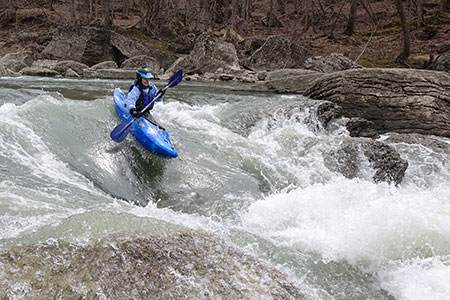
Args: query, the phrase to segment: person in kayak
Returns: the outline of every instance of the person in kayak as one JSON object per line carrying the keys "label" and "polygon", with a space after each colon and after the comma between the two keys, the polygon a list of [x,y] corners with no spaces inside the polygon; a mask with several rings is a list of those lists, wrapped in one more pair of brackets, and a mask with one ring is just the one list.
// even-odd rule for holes
{"label": "person in kayak", "polygon": [[136,117],[143,116],[150,122],[163,130],[165,129],[162,126],[158,124],[150,112],[153,108],[155,103],[154,101],[147,110],[142,115],[141,111],[159,94],[163,93],[156,101],[161,102],[164,95],[164,91],[159,91],[157,87],[149,80],[155,77],[153,75],[146,67],[141,67],[136,72],[136,79],[130,86],[128,90],[128,94],[126,100],[128,109],[130,114]]}

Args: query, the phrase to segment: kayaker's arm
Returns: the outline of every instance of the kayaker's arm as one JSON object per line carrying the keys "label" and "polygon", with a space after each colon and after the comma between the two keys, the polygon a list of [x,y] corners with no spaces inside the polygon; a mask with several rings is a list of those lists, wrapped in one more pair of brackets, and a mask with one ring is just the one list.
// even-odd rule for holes
{"label": "kayaker's arm", "polygon": [[129,113],[131,110],[132,109],[136,109],[136,103],[139,98],[140,94],[140,92],[139,88],[135,86],[128,94],[127,99],[126,97],[127,106]]}

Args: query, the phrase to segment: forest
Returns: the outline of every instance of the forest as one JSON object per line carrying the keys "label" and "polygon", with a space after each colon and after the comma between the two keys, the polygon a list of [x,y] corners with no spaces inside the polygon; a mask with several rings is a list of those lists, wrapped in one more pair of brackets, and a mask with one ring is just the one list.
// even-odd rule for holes
{"label": "forest", "polygon": [[450,50],[448,39],[450,28],[450,0],[350,0],[177,0],[17,0],[11,1],[1,0],[0,19],[4,35],[0,42],[0,55],[12,47],[25,46],[32,42],[45,45],[54,29],[63,26],[84,26],[105,27],[134,36],[153,40],[163,48],[176,53],[188,53],[196,37],[199,33],[210,31],[222,36],[228,41],[234,44],[240,53],[248,51],[249,45],[272,35],[282,35],[297,43],[310,47],[319,55],[326,55],[332,52],[341,52],[365,66],[421,66],[442,53]]}

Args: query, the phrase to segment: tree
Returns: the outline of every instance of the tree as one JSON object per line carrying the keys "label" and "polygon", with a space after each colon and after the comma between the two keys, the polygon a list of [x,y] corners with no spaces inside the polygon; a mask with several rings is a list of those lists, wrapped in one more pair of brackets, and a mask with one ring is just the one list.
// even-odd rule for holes
{"label": "tree", "polygon": [[409,26],[403,6],[402,0],[395,0],[396,9],[401,21],[403,36],[403,50],[402,52],[396,59],[397,62],[403,64],[407,64],[408,58],[410,54],[410,48],[411,44],[410,37],[410,30]]}
{"label": "tree", "polygon": [[111,0],[104,0],[104,26],[108,29],[110,29],[112,26],[111,7]]}
{"label": "tree", "polygon": [[354,31],[356,15],[357,11],[357,5],[359,1],[360,0],[353,0],[351,5],[350,10],[349,16],[346,28],[344,32],[345,35],[349,35],[349,36],[353,35]]}

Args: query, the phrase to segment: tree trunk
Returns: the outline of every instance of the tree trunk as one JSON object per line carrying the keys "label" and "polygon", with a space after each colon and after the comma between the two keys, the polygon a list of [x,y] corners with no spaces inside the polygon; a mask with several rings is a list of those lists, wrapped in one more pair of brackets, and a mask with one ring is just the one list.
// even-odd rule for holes
{"label": "tree trunk", "polygon": [[231,6],[232,10],[231,15],[231,24],[233,29],[236,30],[237,24],[237,11],[238,9],[237,0],[231,0]]}
{"label": "tree trunk", "polygon": [[409,27],[403,6],[402,0],[395,0],[397,11],[401,20],[402,29],[403,33],[403,50],[401,54],[396,58],[396,61],[400,63],[405,64],[407,63],[410,52],[411,41],[410,40],[410,31]]}
{"label": "tree trunk", "polygon": [[420,27],[424,27],[425,25],[423,11],[423,0],[416,0],[417,15],[418,19],[418,24]]}
{"label": "tree trunk", "polygon": [[75,25],[76,21],[76,0],[72,0],[71,3],[71,24],[74,25]]}
{"label": "tree trunk", "polygon": [[353,0],[351,6],[350,10],[349,17],[346,28],[344,32],[345,35],[349,35],[349,36],[353,35],[354,31],[356,15],[357,11],[357,5],[359,1],[360,0]]}
{"label": "tree trunk", "polygon": [[111,0],[104,0],[104,24],[105,28],[109,29],[112,27],[111,10]]}

